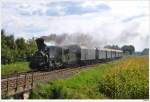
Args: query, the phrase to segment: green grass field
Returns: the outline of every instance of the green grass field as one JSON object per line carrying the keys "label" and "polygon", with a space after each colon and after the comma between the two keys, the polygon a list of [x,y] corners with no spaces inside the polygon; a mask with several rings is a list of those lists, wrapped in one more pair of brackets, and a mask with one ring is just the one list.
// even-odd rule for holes
{"label": "green grass field", "polygon": [[29,65],[28,62],[16,62],[18,63],[4,65],[1,65],[1,75],[14,74],[12,73],[19,72],[23,72],[30,71],[31,70],[28,65]]}
{"label": "green grass field", "polygon": [[149,81],[148,76],[148,57],[146,56],[133,56],[125,58],[105,64],[101,64],[97,66],[87,70],[82,71],[79,73],[67,79],[54,81],[47,84],[40,82],[32,92],[30,95],[31,100],[32,99],[148,99],[149,93],[149,89],[148,85]]}

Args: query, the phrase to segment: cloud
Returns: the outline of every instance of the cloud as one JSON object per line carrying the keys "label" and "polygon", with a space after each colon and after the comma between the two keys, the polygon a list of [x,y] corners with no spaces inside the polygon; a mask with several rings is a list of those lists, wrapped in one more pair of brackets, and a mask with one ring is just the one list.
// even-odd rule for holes
{"label": "cloud", "polygon": [[[84,3],[80,2],[65,1],[62,1],[58,2],[47,2],[47,4],[39,3],[31,6],[31,4],[25,3],[24,3],[20,5],[17,4],[19,3],[15,3],[19,6],[14,10],[17,10],[20,15],[27,16],[32,16],[36,15],[43,16],[54,16],[71,15],[82,15],[86,13],[101,12],[106,11],[110,9],[110,7],[105,4],[99,4],[94,7],[88,6],[90,7],[86,7],[82,5]],[[6,6],[8,5],[7,3]],[[15,4],[14,2],[13,4]]]}
{"label": "cloud", "polygon": [[117,44],[121,46],[125,44],[133,44],[136,48],[136,50],[141,50],[146,47],[148,47],[149,27],[149,1],[108,1],[110,2],[95,0],[78,0],[74,1],[68,0],[41,0],[37,2],[37,0],[2,0],[2,27],[8,31],[8,32],[12,33],[17,37],[23,37],[27,39],[33,37],[37,37],[49,35],[51,33],[55,33],[60,35],[63,33],[75,34],[76,33],[83,33],[88,34],[96,40],[100,42],[101,46],[108,44]]}
{"label": "cloud", "polygon": [[141,17],[145,17],[145,15],[143,14],[139,14],[141,15],[134,16],[127,18],[123,19],[122,22],[128,22],[132,20],[137,19]]}
{"label": "cloud", "polygon": [[31,24],[32,25],[28,25],[24,27],[23,31],[27,33],[34,33],[32,32],[37,33],[38,33],[42,32],[46,30],[47,29],[43,27],[42,29],[42,27]]}

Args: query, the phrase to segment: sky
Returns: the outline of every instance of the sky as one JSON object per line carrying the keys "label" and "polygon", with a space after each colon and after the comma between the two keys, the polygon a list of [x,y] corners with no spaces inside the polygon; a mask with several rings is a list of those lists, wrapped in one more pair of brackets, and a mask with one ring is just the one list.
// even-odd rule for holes
{"label": "sky", "polygon": [[72,34],[81,33],[92,35],[95,40],[102,42],[100,46],[104,46],[110,44],[116,44],[120,46],[126,45],[130,44],[135,46],[136,51],[142,51],[144,48],[149,47],[149,43],[150,23],[149,25],[150,19],[149,20],[150,15],[149,11],[150,5],[150,1],[148,0],[91,0],[2,0],[1,5],[1,12],[2,28],[11,34],[14,34],[15,38],[22,37],[26,39],[31,39],[29,38],[35,37],[46,36],[52,34],[56,34],[60,35],[64,33]]}

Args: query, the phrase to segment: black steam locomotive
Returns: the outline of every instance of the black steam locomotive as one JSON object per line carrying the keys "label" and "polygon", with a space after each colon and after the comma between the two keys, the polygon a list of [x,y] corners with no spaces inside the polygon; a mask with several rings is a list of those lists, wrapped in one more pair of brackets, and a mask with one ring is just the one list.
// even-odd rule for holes
{"label": "black steam locomotive", "polygon": [[51,70],[59,68],[63,68],[73,66],[79,66],[96,63],[106,60],[109,60],[118,58],[122,57],[122,51],[120,50],[104,49],[100,49],[96,48],[94,49],[90,48],[82,47],[78,45],[74,45],[58,46],[47,46],[44,44],[44,40],[43,38],[40,38],[36,39],[38,50],[31,58],[30,62],[30,66],[32,69],[39,70]]}

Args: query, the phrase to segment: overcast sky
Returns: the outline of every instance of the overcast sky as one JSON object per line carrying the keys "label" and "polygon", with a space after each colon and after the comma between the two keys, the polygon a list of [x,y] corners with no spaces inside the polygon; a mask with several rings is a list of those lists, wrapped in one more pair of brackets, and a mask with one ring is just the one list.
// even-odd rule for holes
{"label": "overcast sky", "polygon": [[116,0],[112,1],[108,0],[103,1],[101,0],[2,0],[2,27],[8,32],[14,34],[15,38],[19,37],[23,37],[27,39],[34,37],[38,37],[48,35],[52,33],[60,34],[65,33],[74,34],[79,32],[89,34],[93,36],[95,40],[98,40],[105,43],[103,46],[106,44],[116,44],[120,46],[127,44],[131,44],[135,46],[136,50],[139,51],[143,50],[143,48],[148,47],[149,39],[149,32],[150,34],[149,28],[150,16],[149,12],[150,4],[149,0]]}

